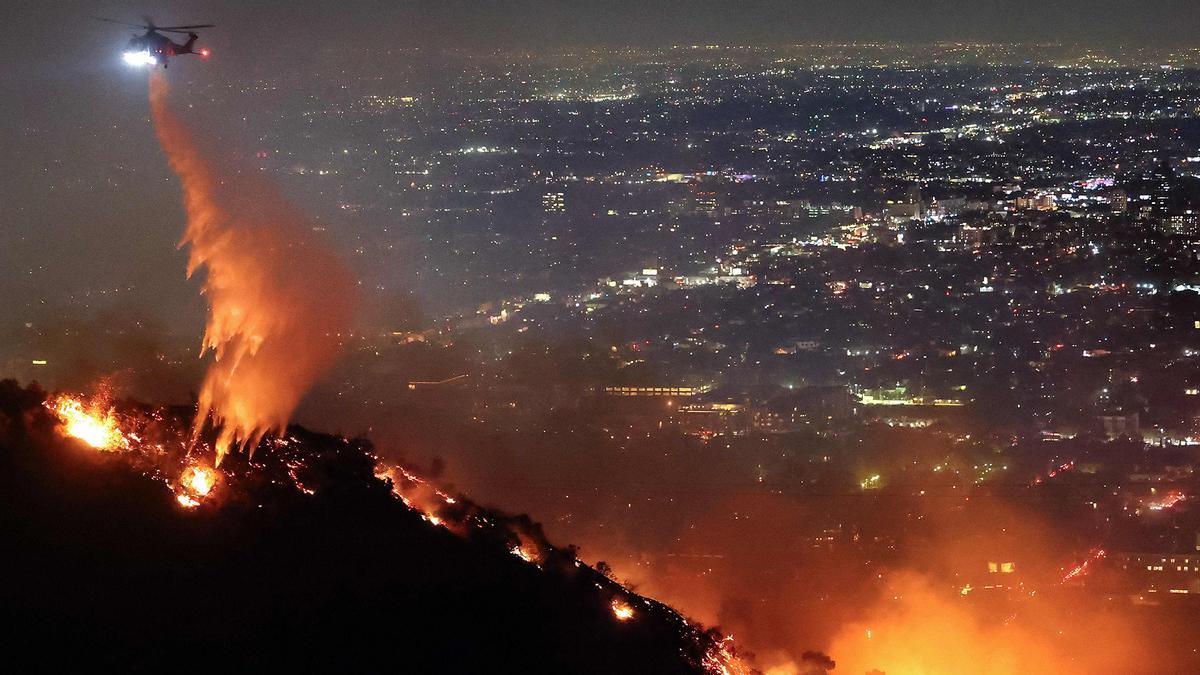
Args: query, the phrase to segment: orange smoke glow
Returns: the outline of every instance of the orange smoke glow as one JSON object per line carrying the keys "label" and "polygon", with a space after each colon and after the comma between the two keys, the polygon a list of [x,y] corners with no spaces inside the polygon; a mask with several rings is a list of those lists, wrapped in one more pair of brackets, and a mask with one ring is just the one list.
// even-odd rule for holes
{"label": "orange smoke glow", "polygon": [[202,348],[215,354],[199,393],[199,406],[193,432],[198,435],[209,418],[219,430],[216,446],[218,464],[231,447],[255,447],[265,433],[282,430],[308,388],[332,364],[349,329],[355,282],[339,260],[315,237],[305,218],[288,205],[273,187],[250,175],[220,173],[198,148],[188,130],[169,108],[165,77],[155,72],[150,79],[151,110],[161,144],[172,168],[181,180],[189,223],[181,243],[189,247],[188,275],[205,268],[203,291],[210,309]]}
{"label": "orange smoke glow", "polygon": [[969,672],[994,674],[1079,672],[1061,664],[1048,640],[1013,627],[1000,624],[990,625],[981,622],[962,604],[946,598],[917,575],[904,575],[897,582],[893,599],[873,611],[864,622],[846,626],[835,640],[829,651],[836,656],[838,669],[861,674],[876,669],[892,675],[907,675]]}
{"label": "orange smoke glow", "polygon": [[1130,630],[1129,620],[1117,611],[1073,612],[1058,603],[1025,602],[1009,619],[984,618],[969,602],[941,590],[921,575],[907,572],[896,575],[888,598],[868,610],[863,620],[844,626],[828,650],[836,659],[838,672],[862,673],[877,670],[893,675],[921,675],[957,673],[1046,675],[1072,673],[1149,672]]}
{"label": "orange smoke glow", "polygon": [[63,424],[63,432],[67,435],[82,441],[94,448],[102,450],[116,450],[128,447],[128,442],[120,429],[118,421],[111,410],[106,410],[98,403],[85,404],[79,399],[68,396],[61,396],[46,404],[55,413]]}
{"label": "orange smoke glow", "polygon": [[[908,544],[887,564],[862,565],[852,539],[817,549],[787,530],[820,514],[816,508],[782,495],[737,494],[704,509],[712,516],[687,519],[665,551],[628,543],[617,528],[607,527],[599,537],[584,528],[570,534],[593,559],[605,560],[619,578],[701,622],[733,633],[752,656],[752,666],[770,675],[813,675],[825,672],[820,661],[804,657],[811,651],[836,661],[835,673],[986,673],[1003,674],[1148,672],[1146,664],[1136,662],[1145,635],[1125,603],[1101,600],[1100,585],[1108,582],[1110,547],[1064,552],[1058,521],[992,499],[965,512],[957,499],[935,503],[917,502],[918,513],[939,526],[926,542]],[[877,527],[886,522],[855,500],[843,505],[826,499],[818,504],[834,512],[849,507]],[[722,660],[715,654],[709,672],[720,672]],[[812,527],[815,537],[837,536]]]}

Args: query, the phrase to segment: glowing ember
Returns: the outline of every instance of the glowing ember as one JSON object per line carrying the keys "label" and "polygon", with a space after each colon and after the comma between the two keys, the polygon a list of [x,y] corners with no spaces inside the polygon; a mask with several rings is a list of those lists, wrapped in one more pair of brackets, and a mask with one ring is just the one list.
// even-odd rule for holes
{"label": "glowing ember", "polygon": [[1067,583],[1074,579],[1084,576],[1089,572],[1090,566],[1093,562],[1100,560],[1106,556],[1106,551],[1103,549],[1093,549],[1086,560],[1072,567],[1064,576],[1061,583]]}
{"label": "glowing ember", "polygon": [[622,621],[626,621],[634,617],[635,611],[630,605],[619,599],[614,599],[611,605],[613,613],[617,620]]}
{"label": "glowing ember", "polygon": [[194,508],[199,506],[201,503],[194,498],[186,494],[180,494],[175,498],[179,504],[186,508]]}
{"label": "glowing ember", "polygon": [[1146,504],[1147,508],[1152,511],[1160,511],[1169,509],[1186,499],[1186,495],[1180,492],[1172,491],[1159,499]]}
{"label": "glowing ember", "polygon": [[1047,478],[1044,479],[1041,475],[1036,476],[1030,484],[1031,486],[1035,485],[1039,485],[1045,482],[1046,480],[1055,478],[1064,473],[1074,470],[1075,466],[1074,460],[1062,463],[1050,470],[1047,474]]}
{"label": "glowing ember", "polygon": [[119,427],[119,423],[111,410],[103,410],[96,402],[85,406],[80,400],[72,397],[62,396],[46,404],[58,417],[64,426],[63,431],[67,435],[80,440],[94,448],[102,450],[115,450],[129,447],[128,443]]}

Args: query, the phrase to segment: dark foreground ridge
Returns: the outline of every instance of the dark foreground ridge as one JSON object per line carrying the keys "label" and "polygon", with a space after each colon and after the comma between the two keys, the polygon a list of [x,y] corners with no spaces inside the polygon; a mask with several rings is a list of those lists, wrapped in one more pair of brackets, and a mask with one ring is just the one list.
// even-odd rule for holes
{"label": "dark foreground ridge", "polygon": [[[514,555],[511,522],[540,537],[536,524],[464,503],[474,519],[498,524],[458,534],[435,525],[393,496],[389,482],[378,477],[368,444],[290,428],[286,453],[260,448],[249,471],[244,456],[228,460],[229,483],[220,502],[184,509],[149,469],[118,452],[101,452],[62,435],[41,391],[4,380],[0,384],[0,527],[5,573],[0,600],[8,627],[6,658],[45,670],[85,668],[149,671],[296,669],[302,671],[683,673],[710,670],[720,637],[692,626],[670,608],[634,594],[574,558],[572,549],[543,548],[537,565]],[[637,614],[623,622],[614,617],[613,601],[629,601]],[[300,480],[311,494],[294,488]]]}

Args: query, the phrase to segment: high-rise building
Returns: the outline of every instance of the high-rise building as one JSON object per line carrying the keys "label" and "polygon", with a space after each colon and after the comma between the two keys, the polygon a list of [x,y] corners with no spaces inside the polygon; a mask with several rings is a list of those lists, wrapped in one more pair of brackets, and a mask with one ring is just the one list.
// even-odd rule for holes
{"label": "high-rise building", "polygon": [[1111,213],[1118,214],[1125,213],[1128,207],[1128,195],[1124,190],[1118,189],[1114,189],[1108,193],[1108,195]]}

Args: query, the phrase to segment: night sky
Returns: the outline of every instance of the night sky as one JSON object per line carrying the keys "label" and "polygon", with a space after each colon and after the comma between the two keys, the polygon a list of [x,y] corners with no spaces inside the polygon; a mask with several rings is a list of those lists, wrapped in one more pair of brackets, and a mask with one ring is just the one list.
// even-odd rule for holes
{"label": "night sky", "polygon": [[313,0],[241,2],[214,0],[143,2],[73,1],[46,3],[19,0],[7,3],[2,11],[6,70],[13,66],[9,59],[34,59],[56,40],[79,39],[86,48],[106,33],[105,27],[82,25],[85,15],[96,14],[129,20],[148,13],[163,23],[209,21],[220,24],[223,40],[245,46],[253,44],[276,50],[297,50],[322,42],[366,48],[395,41],[433,46],[450,41],[467,48],[523,47],[607,44],[650,44],[718,41],[787,43],[836,40],[917,42],[940,40],[1051,41],[1189,44],[1200,24],[1200,5],[1182,0],[1006,0],[825,0],[681,0],[660,2],[553,0],[472,2],[460,0],[392,2],[380,0],[336,2]]}

